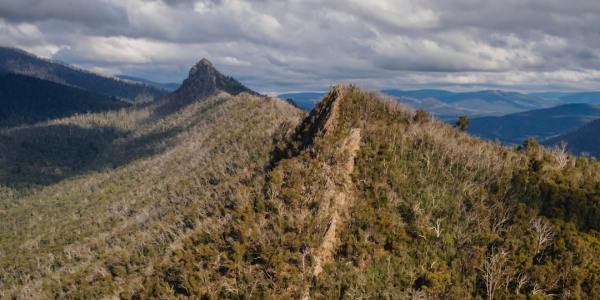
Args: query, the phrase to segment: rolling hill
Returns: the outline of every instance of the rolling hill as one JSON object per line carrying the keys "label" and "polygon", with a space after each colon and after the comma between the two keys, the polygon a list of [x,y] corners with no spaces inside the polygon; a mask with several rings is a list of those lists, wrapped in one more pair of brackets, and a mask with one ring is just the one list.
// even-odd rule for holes
{"label": "rolling hill", "polygon": [[[514,92],[500,91],[452,92],[444,90],[427,89],[417,90],[408,90],[386,89],[381,93],[394,97],[401,103],[414,109],[420,109],[425,110],[444,120],[453,120],[462,115],[473,116],[486,116],[491,115],[495,116],[549,107],[560,104],[559,100],[534,95],[530,95]],[[311,110],[319,100],[323,97],[324,93],[306,92],[299,92],[295,93],[288,93],[277,96],[282,99],[291,99],[301,107],[306,110]]]}
{"label": "rolling hill", "polygon": [[531,93],[527,95],[558,101],[565,104],[579,103],[594,104],[600,104],[600,92],[596,91],[588,91],[584,92],[547,92]]}
{"label": "rolling hill", "polygon": [[515,92],[502,91],[498,90],[490,90],[471,92],[450,92],[442,90],[416,90],[412,91],[392,90],[383,90],[383,93],[397,98],[400,102],[416,109],[423,109],[437,116],[438,118],[446,120],[455,118],[460,115],[475,116],[496,116],[536,109],[550,107],[558,103],[555,100],[547,99]]}
{"label": "rolling hill", "polygon": [[600,159],[600,119],[598,119],[588,123],[581,127],[549,140],[544,143],[548,145],[559,145],[566,142],[566,146],[569,151],[578,155],[586,154],[594,156]]}
{"label": "rolling hill", "polygon": [[92,93],[81,89],[63,85],[52,82],[31,77],[13,74],[0,74],[0,127],[48,120],[67,116],[79,113],[96,112],[127,107],[129,104],[112,97]]}
{"label": "rolling hill", "polygon": [[198,62],[180,88],[159,102],[118,111],[81,115],[0,131],[0,299],[145,299],[260,298],[304,299],[379,298],[404,299],[477,299],[557,297],[595,299],[600,295],[600,242],[597,233],[600,228],[600,163],[592,159],[571,157],[531,142],[517,150],[474,138],[448,125],[413,112],[380,95],[349,86],[334,86],[308,115],[282,100],[258,95],[215,70],[208,61]]}
{"label": "rolling hill", "polygon": [[18,49],[4,47],[0,47],[0,73],[10,73],[23,75],[37,78],[90,91],[97,94],[116,97],[121,99],[138,102],[149,101],[160,97],[166,94],[167,92],[149,85],[131,81],[121,80],[115,77],[108,77],[100,75],[64,64],[59,62],[43,59]]}
{"label": "rolling hill", "polygon": [[118,75],[117,77],[119,78],[127,81],[131,81],[151,86],[160,89],[170,92],[171,92],[177,89],[180,85],[179,83],[165,83],[157,82],[133,76],[125,75]]}
{"label": "rolling hill", "polygon": [[312,110],[325,94],[326,93],[320,92],[300,92],[296,93],[287,93],[276,96],[281,99],[291,99],[298,106],[304,110],[308,111]]}
{"label": "rolling hill", "polygon": [[596,104],[600,104],[600,92],[580,92],[576,93],[570,93],[562,96],[558,98],[560,102],[569,103],[583,103]]}
{"label": "rolling hill", "polygon": [[520,144],[528,138],[533,137],[541,141],[554,137],[575,129],[595,119],[600,118],[600,106],[596,106],[588,104],[567,104],[545,109],[534,110],[497,117],[484,117],[471,119],[468,130],[470,133],[488,140],[498,140],[506,144]]}

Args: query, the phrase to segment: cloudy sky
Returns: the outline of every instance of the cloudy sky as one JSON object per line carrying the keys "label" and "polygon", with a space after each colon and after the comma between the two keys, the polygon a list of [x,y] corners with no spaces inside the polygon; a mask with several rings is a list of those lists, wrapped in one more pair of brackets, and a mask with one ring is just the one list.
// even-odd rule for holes
{"label": "cloudy sky", "polygon": [[25,49],[41,56],[60,60],[108,74],[128,74],[165,82],[182,80],[193,63],[206,56],[221,70],[238,78],[251,87],[263,92],[322,90],[336,82],[353,82],[369,88],[405,88],[442,87],[456,89],[502,88],[518,90],[533,90],[600,89],[600,1],[595,0],[346,0],[23,0],[0,0],[0,44]]}

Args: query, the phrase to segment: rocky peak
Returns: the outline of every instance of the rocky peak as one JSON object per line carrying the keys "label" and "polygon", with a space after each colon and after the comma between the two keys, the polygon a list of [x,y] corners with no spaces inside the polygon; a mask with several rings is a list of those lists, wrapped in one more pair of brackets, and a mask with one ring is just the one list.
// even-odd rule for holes
{"label": "rocky peak", "polygon": [[219,72],[214,68],[214,67],[212,63],[207,59],[203,58],[198,62],[190,69],[188,77],[192,77],[205,74],[214,74]]}
{"label": "rocky peak", "polygon": [[181,104],[189,103],[220,92],[226,92],[233,95],[236,95],[243,92],[247,92],[251,94],[257,95],[259,94],[249,89],[232,77],[226,76],[219,72],[208,59],[203,58],[190,69],[188,78],[184,80],[181,86],[168,97],[171,99]]}

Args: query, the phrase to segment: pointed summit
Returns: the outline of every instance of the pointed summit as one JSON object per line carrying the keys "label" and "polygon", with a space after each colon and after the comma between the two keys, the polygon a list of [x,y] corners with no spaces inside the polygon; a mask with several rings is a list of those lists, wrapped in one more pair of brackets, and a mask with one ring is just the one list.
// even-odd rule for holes
{"label": "pointed summit", "polygon": [[175,102],[180,105],[184,105],[192,102],[220,92],[225,92],[234,95],[245,92],[255,95],[260,95],[249,89],[232,77],[226,76],[219,72],[208,59],[203,58],[190,69],[188,78],[184,80],[182,84],[178,89],[168,96],[170,102]]}
{"label": "pointed summit", "polygon": [[184,80],[180,87],[170,94],[166,96],[162,104],[158,108],[164,113],[168,113],[173,112],[186,105],[191,103],[219,93],[224,92],[232,95],[236,95],[245,92],[254,95],[260,95],[251,90],[233,78],[222,74],[218,71],[208,59],[203,58],[192,67],[189,72],[188,78]]}
{"label": "pointed summit", "polygon": [[196,64],[200,64],[212,66],[212,64],[207,58],[203,58]]}
{"label": "pointed summit", "polygon": [[198,62],[190,69],[188,77],[192,77],[199,73],[216,73],[218,72],[214,67],[212,63],[207,59],[203,58]]}

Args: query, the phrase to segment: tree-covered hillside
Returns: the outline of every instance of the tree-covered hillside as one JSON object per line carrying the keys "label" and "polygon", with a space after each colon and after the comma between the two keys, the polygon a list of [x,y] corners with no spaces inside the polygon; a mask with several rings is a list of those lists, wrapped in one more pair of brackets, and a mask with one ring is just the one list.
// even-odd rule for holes
{"label": "tree-covered hillside", "polygon": [[[173,110],[164,111],[164,103],[133,109],[77,116],[3,131],[1,137],[14,143],[0,150],[0,297],[22,299],[213,299],[229,298],[326,299],[339,298],[432,299],[531,299],[556,298],[593,299],[600,297],[600,164],[594,159],[574,157],[559,148],[547,149],[530,140],[517,150],[481,140],[421,113],[414,113],[385,98],[350,86],[335,86],[308,116],[281,100],[243,93],[233,96],[218,90]],[[28,142],[35,147],[21,147],[19,151],[31,151],[30,156],[10,151]],[[54,138],[41,138],[56,129]],[[83,141],[97,141],[86,147]]]}
{"label": "tree-covered hillside", "polygon": [[42,121],[71,115],[78,113],[96,112],[125,107],[130,105],[115,98],[92,93],[81,89],[63,85],[31,77],[13,74],[0,75],[0,127],[5,126]]}
{"label": "tree-covered hillside", "polygon": [[273,99],[258,98],[244,94],[236,97],[215,96],[193,104],[178,112],[157,120],[149,109],[134,110],[77,116],[40,125],[15,129],[0,135],[5,142],[0,147],[0,216],[0,298],[35,299],[96,299],[115,295],[130,299],[135,293],[146,292],[143,282],[192,232],[204,231],[218,233],[232,219],[231,208],[239,206],[238,199],[245,199],[254,192],[247,184],[259,177],[270,156],[271,144],[282,124],[294,124],[301,114],[290,105]]}
{"label": "tree-covered hillside", "polygon": [[438,298],[445,299],[537,297],[596,298],[600,292],[598,222],[600,218],[600,178],[597,171],[600,166],[595,160],[571,157],[558,149],[546,150],[531,142],[518,151],[470,137],[446,125],[409,112],[372,94],[350,87],[339,87],[334,89],[300,127],[298,133],[267,177],[266,192],[257,199],[250,214],[255,221],[237,226],[245,245],[240,253],[252,253],[244,262],[260,270],[234,279],[263,277],[265,295],[275,292],[285,298],[311,297],[316,298]]}
{"label": "tree-covered hillside", "polygon": [[564,143],[567,149],[573,153],[581,155],[591,155],[600,158],[600,119],[598,119],[581,126],[581,127],[549,140],[545,143],[548,145],[560,145]]}
{"label": "tree-covered hillside", "polygon": [[385,94],[396,98],[399,102],[412,108],[425,110],[433,114],[438,118],[445,120],[454,119],[462,115],[466,115],[470,117],[493,116],[498,116],[520,112],[551,107],[559,104],[558,100],[550,99],[545,99],[540,97],[514,92],[498,90],[487,90],[468,92],[453,92],[442,90],[402,90],[388,89],[381,91]]}
{"label": "tree-covered hillside", "polygon": [[19,49],[4,47],[0,47],[0,74],[10,73],[23,75],[83,89],[98,94],[115,97],[134,102],[145,102],[160,98],[167,93],[165,90],[153,87],[151,85],[104,76],[81,69],[70,66],[60,62],[43,59]]}
{"label": "tree-covered hillside", "polygon": [[507,144],[520,144],[528,138],[532,137],[541,141],[564,134],[578,128],[591,121],[600,118],[600,106],[587,104],[566,104],[550,108],[534,110],[496,117],[471,118],[468,131],[472,134],[490,140],[498,140]]}

